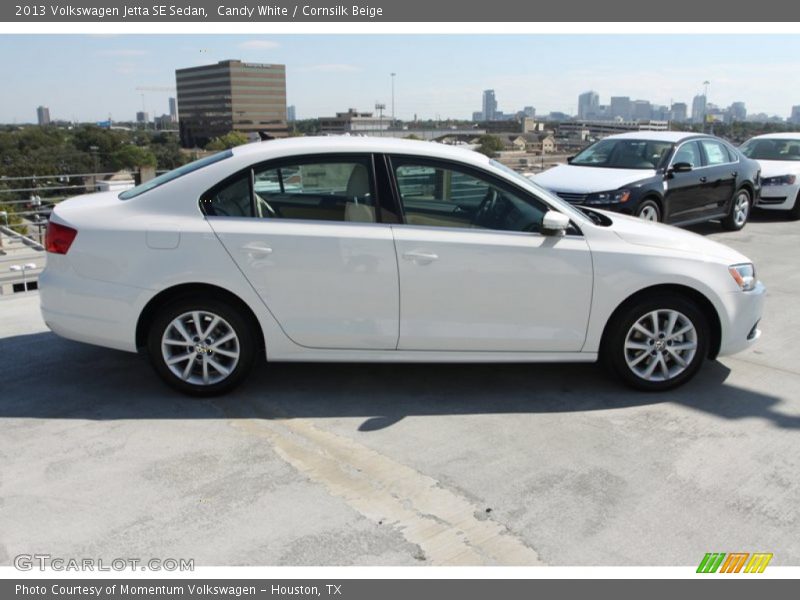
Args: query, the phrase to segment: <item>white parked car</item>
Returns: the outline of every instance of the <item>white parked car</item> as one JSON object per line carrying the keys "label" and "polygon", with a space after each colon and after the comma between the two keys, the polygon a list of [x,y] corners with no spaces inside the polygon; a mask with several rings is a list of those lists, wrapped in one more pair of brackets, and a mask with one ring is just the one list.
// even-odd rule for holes
{"label": "white parked car", "polygon": [[60,203],[53,211],[47,233],[48,265],[40,280],[42,313],[49,327],[63,337],[126,351],[146,350],[159,374],[178,390],[201,395],[222,393],[240,382],[262,352],[267,361],[524,362],[606,361],[627,383],[645,390],[664,390],[691,379],[705,359],[740,351],[758,339],[764,291],[749,260],[734,250],[683,230],[626,216],[572,206],[482,154],[432,143],[363,138],[330,137],[258,142],[217,154],[172,171],[127,192],[85,195]]}
{"label": "white parked car", "polygon": [[761,166],[761,195],[757,202],[756,206],[764,209],[785,211],[791,219],[800,219],[800,132],[768,134],[753,137],[739,148],[744,155],[759,162]]}

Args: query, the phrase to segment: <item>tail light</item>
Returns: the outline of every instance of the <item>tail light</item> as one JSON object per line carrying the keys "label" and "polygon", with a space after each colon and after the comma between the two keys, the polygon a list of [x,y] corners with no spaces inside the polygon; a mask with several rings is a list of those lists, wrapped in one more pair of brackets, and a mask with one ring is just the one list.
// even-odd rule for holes
{"label": "tail light", "polygon": [[77,230],[49,220],[46,232],[46,248],[47,252],[58,254],[66,254],[74,240],[77,234]]}

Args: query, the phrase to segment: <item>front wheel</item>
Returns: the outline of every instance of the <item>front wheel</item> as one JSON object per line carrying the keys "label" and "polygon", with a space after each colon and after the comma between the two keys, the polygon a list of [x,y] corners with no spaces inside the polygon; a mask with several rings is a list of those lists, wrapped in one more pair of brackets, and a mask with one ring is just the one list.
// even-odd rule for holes
{"label": "front wheel", "polygon": [[659,205],[653,200],[644,200],[637,209],[636,216],[646,221],[659,222],[661,221],[661,211]]}
{"label": "front wheel", "polygon": [[169,304],[159,311],[153,322],[148,335],[148,350],[151,361],[156,371],[169,385],[182,392],[197,396],[209,396],[221,394],[229,391],[241,383],[254,362],[256,345],[249,322],[236,309],[213,297],[182,298]]}
{"label": "front wheel", "polygon": [[723,228],[730,231],[737,231],[742,229],[747,223],[752,207],[752,200],[749,191],[743,187],[734,194],[729,213],[722,221]]}
{"label": "front wheel", "polygon": [[603,359],[626,383],[635,388],[648,391],[662,391],[674,388],[690,380],[697,372],[708,353],[709,331],[707,320],[695,303],[679,295],[665,294],[643,299],[621,310],[610,325],[602,349]]}

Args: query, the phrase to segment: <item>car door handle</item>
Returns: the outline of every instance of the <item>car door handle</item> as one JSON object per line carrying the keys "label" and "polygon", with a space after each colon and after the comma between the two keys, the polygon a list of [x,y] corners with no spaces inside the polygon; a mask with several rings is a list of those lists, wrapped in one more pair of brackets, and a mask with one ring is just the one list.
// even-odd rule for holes
{"label": "car door handle", "polygon": [[702,176],[704,177],[700,177],[699,181],[702,183],[706,183],[708,179],[706,178],[708,177]]}
{"label": "car door handle", "polygon": [[245,253],[254,258],[264,257],[269,255],[274,251],[270,247],[257,243],[251,243],[245,245],[241,248]]}
{"label": "car door handle", "polygon": [[731,176],[735,178],[736,177],[738,176],[738,172],[736,171],[732,171],[731,174]]}
{"label": "car door handle", "polygon": [[411,251],[413,252],[407,252],[403,254],[403,258],[406,260],[412,261],[422,265],[428,264],[438,259],[438,255],[433,253],[417,252]]}

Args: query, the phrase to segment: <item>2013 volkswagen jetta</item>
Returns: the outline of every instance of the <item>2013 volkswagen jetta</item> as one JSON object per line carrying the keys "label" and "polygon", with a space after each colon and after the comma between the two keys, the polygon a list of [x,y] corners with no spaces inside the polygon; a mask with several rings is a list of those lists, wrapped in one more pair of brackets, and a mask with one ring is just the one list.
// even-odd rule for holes
{"label": "2013 volkswagen jetta", "polygon": [[48,264],[40,280],[42,313],[49,328],[63,337],[122,350],[147,352],[157,372],[176,389],[203,396],[228,391],[241,381],[263,350],[267,361],[535,362],[603,360],[628,383],[644,390],[664,390],[689,381],[706,359],[743,350],[758,338],[764,291],[751,262],[736,251],[680,229],[612,213],[574,207],[483,155],[434,143],[339,137],[258,142],[204,158],[124,192],[92,194],[64,201],[53,210],[47,233]]}

